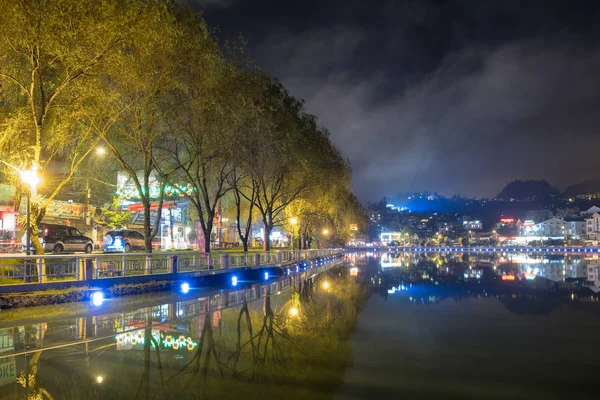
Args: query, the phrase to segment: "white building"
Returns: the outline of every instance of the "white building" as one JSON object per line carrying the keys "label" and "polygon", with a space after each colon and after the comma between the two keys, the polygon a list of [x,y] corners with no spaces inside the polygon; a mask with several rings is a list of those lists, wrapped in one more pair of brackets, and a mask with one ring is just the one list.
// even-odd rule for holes
{"label": "white building", "polygon": [[600,236],[600,214],[597,213],[593,213],[592,217],[586,218],[586,233],[589,239],[596,239],[597,241],[599,234]]}
{"label": "white building", "polygon": [[397,242],[401,241],[403,237],[403,233],[401,232],[385,232],[380,234],[380,240],[383,245],[387,246],[390,242],[397,241]]}
{"label": "white building", "polygon": [[572,218],[570,219],[568,218],[564,220],[568,223],[567,224],[568,235],[576,237],[586,237],[587,231],[587,221],[582,218]]}
{"label": "white building", "polygon": [[594,214],[595,213],[600,213],[600,208],[596,206],[593,206],[588,209],[588,210],[580,212],[580,215],[583,216],[590,216]]}
{"label": "white building", "polygon": [[521,236],[538,236],[545,237],[564,238],[568,231],[568,223],[561,219],[555,218],[551,218],[545,221],[532,225],[523,225],[521,229]]}
{"label": "white building", "polygon": [[463,223],[463,229],[468,230],[474,230],[472,231],[482,230],[483,228],[482,222],[479,220],[464,220]]}

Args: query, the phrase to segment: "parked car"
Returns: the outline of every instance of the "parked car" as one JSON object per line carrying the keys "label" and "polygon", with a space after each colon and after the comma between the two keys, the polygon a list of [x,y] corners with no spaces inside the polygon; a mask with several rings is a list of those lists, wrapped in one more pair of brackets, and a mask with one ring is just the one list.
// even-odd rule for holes
{"label": "parked car", "polygon": [[[80,252],[91,253],[93,249],[93,243],[92,239],[84,235],[76,228],[63,225],[51,224],[41,224],[38,228],[38,236],[44,248],[44,252],[50,252],[58,254],[65,252]],[[22,248],[26,249],[26,233],[22,238]]]}
{"label": "parked car", "polygon": [[103,248],[104,252],[128,252],[138,250],[145,250],[144,238],[142,234],[134,230],[123,229],[121,230],[114,230],[108,231],[104,237]]}

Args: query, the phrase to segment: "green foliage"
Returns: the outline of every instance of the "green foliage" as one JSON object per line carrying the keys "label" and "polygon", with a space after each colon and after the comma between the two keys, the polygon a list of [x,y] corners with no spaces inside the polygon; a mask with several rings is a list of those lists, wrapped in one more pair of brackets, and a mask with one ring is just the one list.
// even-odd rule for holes
{"label": "green foliage", "polygon": [[[163,203],[164,191],[156,198],[150,198],[150,186],[184,182],[194,189],[184,194],[195,210],[207,240],[211,237],[213,217],[233,190],[233,201],[229,202],[240,228],[237,233],[247,242],[250,224],[259,216],[267,236],[291,214],[298,214],[304,221],[302,228],[305,236],[313,239],[325,224],[331,232],[330,243],[342,244],[350,237],[349,224],[356,224],[363,228],[366,220],[361,206],[351,192],[349,164],[331,142],[328,132],[280,82],[256,68],[246,51],[244,38],[227,41],[223,47],[201,17],[169,0],[101,0],[95,1],[45,0],[0,3],[0,141],[4,161],[20,169],[37,167],[42,176],[44,198],[34,198],[33,226],[44,218],[46,206],[69,185],[90,188],[90,183],[106,183],[111,168],[100,169],[96,164],[109,162],[127,174],[137,190],[144,208],[144,234],[148,252],[159,225],[150,226],[150,202]],[[85,163],[98,142],[108,148],[112,156]],[[15,172],[2,164],[0,172],[16,180]],[[123,221],[115,215],[111,226],[124,225]],[[35,237],[35,248],[42,248]],[[16,199],[24,189],[18,187]]]}
{"label": "green foliage", "polygon": [[118,197],[115,197],[110,207],[106,208],[101,208],[103,220],[110,228],[115,229],[119,229],[125,227],[129,222],[131,218],[131,214],[127,211],[121,211],[120,200]]}

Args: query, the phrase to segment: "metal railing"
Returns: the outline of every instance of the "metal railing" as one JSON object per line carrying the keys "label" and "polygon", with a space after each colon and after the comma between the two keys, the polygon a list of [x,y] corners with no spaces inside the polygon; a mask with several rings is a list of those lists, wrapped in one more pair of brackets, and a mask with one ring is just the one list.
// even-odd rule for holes
{"label": "metal railing", "polygon": [[309,250],[289,250],[265,252],[219,252],[203,253],[191,251],[155,253],[151,254],[139,253],[113,254],[35,255],[11,255],[7,257],[0,257],[0,285],[30,283],[41,283],[59,281],[93,280],[117,277],[127,277],[147,275],[198,273],[202,271],[271,265],[333,255],[343,251],[340,249],[313,249]]}

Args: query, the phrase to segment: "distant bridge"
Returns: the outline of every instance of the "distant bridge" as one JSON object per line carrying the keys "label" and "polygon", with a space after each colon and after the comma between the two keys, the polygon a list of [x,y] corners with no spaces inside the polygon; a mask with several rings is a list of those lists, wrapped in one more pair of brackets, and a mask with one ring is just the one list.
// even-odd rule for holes
{"label": "distant bridge", "polygon": [[564,247],[540,247],[536,248],[526,247],[467,247],[463,246],[451,247],[438,247],[425,246],[421,247],[349,247],[345,248],[346,252],[360,251],[373,252],[399,252],[422,253],[442,252],[459,253],[531,253],[554,254],[600,254],[600,248]]}

